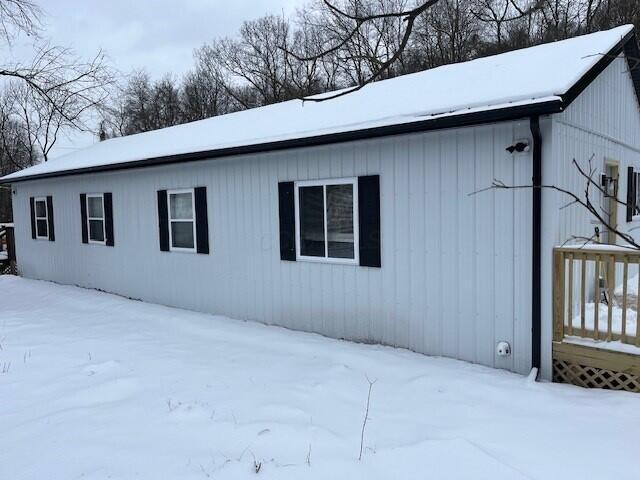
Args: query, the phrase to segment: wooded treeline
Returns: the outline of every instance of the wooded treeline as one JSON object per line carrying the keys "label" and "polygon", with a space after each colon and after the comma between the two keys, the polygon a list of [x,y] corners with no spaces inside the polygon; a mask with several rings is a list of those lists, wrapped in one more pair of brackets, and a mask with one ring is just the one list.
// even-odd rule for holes
{"label": "wooded treeline", "polygon": [[[9,79],[0,88],[0,177],[47,159],[48,154],[60,135],[75,130],[94,130],[101,139],[148,131],[245,109],[366,83],[371,80],[386,78],[605,29],[628,23],[640,26],[640,1],[633,0],[311,0],[291,17],[268,15],[245,22],[234,37],[216,38],[194,50],[194,65],[186,75],[178,76],[169,72],[164,78],[152,79],[143,69],[128,75],[119,84],[100,52],[90,61],[79,60],[67,49],[42,42],[34,47],[34,58],[30,64],[0,64],[0,76]],[[15,31],[39,39],[39,9],[33,0],[0,0],[0,36],[8,45]],[[0,221],[10,219],[9,190],[0,186]],[[419,7],[420,11],[410,23],[406,12],[416,12]]]}
{"label": "wooded treeline", "polygon": [[[356,25],[350,18],[333,11],[323,0],[314,0],[290,19],[272,15],[245,22],[235,37],[214,39],[195,50],[193,69],[181,78],[170,74],[160,79],[151,79],[143,70],[133,73],[114,99],[100,128],[102,138],[137,133],[359,84],[399,50],[405,27],[403,18],[382,18],[361,25],[356,34],[351,36]],[[640,26],[640,2],[626,0],[439,0],[417,19],[406,47],[381,78],[387,78],[443,65],[575,36],[630,23]],[[346,14],[362,17],[384,13],[405,11],[424,1],[406,0],[345,0],[332,2]],[[328,50],[328,55],[316,56]]]}
{"label": "wooded treeline", "polygon": [[[0,59],[0,177],[12,173],[46,159],[60,135],[70,131],[95,131],[95,115],[103,110],[115,84],[115,75],[101,51],[88,60],[78,57],[68,48],[51,44],[43,33],[42,10],[34,0],[0,0],[0,44],[3,54]],[[13,58],[11,46],[17,37],[28,38],[31,42],[31,58]],[[11,221],[10,192],[9,187],[0,185],[0,222]]]}

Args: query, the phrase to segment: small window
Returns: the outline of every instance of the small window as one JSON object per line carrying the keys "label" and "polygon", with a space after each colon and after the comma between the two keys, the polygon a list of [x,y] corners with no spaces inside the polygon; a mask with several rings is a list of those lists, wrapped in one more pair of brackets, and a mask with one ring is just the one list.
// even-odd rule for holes
{"label": "small window", "polygon": [[105,232],[104,199],[102,194],[89,194],[86,196],[87,206],[87,215],[88,237],[89,243],[105,244]]}
{"label": "small window", "polygon": [[297,256],[301,260],[324,261],[343,263],[357,263],[358,248],[357,241],[358,237],[357,226],[357,179],[336,179],[334,180],[297,182],[295,196],[297,240],[296,244]]}
{"label": "small window", "polygon": [[36,238],[41,239],[48,239],[49,237],[48,215],[47,210],[47,203],[46,198],[35,198],[35,212],[36,234]]}
{"label": "small window", "polygon": [[174,190],[168,191],[169,207],[168,211],[169,219],[169,239],[170,249],[176,251],[195,251],[196,225],[195,219],[194,196],[194,189],[186,189],[184,190]]}

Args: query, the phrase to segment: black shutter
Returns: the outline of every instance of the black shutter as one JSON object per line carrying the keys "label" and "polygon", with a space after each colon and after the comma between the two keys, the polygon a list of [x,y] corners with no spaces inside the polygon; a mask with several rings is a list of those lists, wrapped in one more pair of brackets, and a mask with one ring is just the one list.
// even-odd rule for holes
{"label": "black shutter", "polygon": [[279,225],[280,247],[280,254],[281,260],[296,261],[295,240],[295,216],[294,193],[294,182],[281,182],[278,184],[279,204]]}
{"label": "black shutter", "polygon": [[49,241],[55,241],[54,217],[53,205],[52,196],[47,196],[46,199],[47,203],[46,207],[47,207],[48,230],[49,236]]}
{"label": "black shutter", "polygon": [[112,197],[112,193],[107,192],[103,194],[104,207],[105,225],[105,242],[106,246],[114,246],[113,214]]}
{"label": "black shutter", "polygon": [[159,231],[160,251],[169,251],[169,231],[168,218],[167,195],[167,190],[157,190],[158,209]]}
{"label": "black shutter", "polygon": [[34,198],[30,196],[29,201],[29,206],[31,210],[31,236],[35,241],[36,235],[36,202]]}
{"label": "black shutter", "polygon": [[204,254],[209,254],[208,218],[206,187],[197,187],[194,189],[196,228],[196,247],[197,253]]}
{"label": "black shutter", "polygon": [[81,223],[82,239],[82,243],[88,243],[88,237],[87,214],[87,209],[86,194],[80,194],[81,212]]}
{"label": "black shutter", "polygon": [[35,201],[34,197],[30,197],[30,209],[31,223],[32,239],[36,239],[36,230],[35,209]]}
{"label": "black shutter", "polygon": [[361,266],[377,267],[381,267],[381,242],[380,219],[380,188],[379,175],[373,175],[371,176],[362,176],[358,178],[358,206],[359,228],[359,253]]}
{"label": "black shutter", "polygon": [[635,183],[634,169],[630,166],[627,170],[627,188],[626,211],[626,221],[631,223],[634,212],[636,194],[635,191],[636,186]]}

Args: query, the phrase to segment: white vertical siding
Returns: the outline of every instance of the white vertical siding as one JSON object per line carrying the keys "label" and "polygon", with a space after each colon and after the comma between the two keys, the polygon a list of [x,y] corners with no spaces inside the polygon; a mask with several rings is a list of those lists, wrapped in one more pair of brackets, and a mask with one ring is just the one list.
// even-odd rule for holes
{"label": "white vertical siding", "polygon": [[[640,116],[637,98],[626,61],[623,57],[619,57],[599,75],[587,89],[561,114],[555,115],[543,124],[543,183],[561,186],[584,197],[585,182],[571,162],[574,158],[587,171],[590,158],[598,174],[604,171],[605,160],[618,161],[620,175],[619,198],[626,202],[627,180],[627,166],[633,166],[636,170],[640,169]],[[587,210],[577,205],[561,208],[570,200],[564,196],[545,189],[543,193],[543,287],[542,332],[543,375],[549,379],[551,375],[552,281],[551,258],[552,247],[570,239],[572,235],[589,237],[593,235],[595,226]],[[620,205],[617,213],[619,226],[624,230],[637,226],[637,222],[625,223],[626,209]],[[600,197],[593,191],[591,200],[600,201]]]}
{"label": "white vertical siding", "polygon": [[[102,289],[140,299],[325,334],[332,337],[396,345],[424,353],[454,357],[524,373],[530,368],[531,191],[490,191],[476,195],[468,195],[499,178],[506,182],[527,183],[531,177],[531,154],[509,155],[504,148],[517,139],[530,137],[527,121],[419,134],[160,167],[19,183],[14,200],[19,267],[25,276]],[[283,181],[353,176],[379,173],[381,181],[382,269],[279,260],[277,182]],[[156,190],[192,186],[207,186],[211,255],[159,252]],[[81,244],[79,197],[80,192],[113,192],[115,248]],[[33,241],[30,236],[28,197],[43,194],[53,195],[55,206],[56,242]],[[500,339],[512,343],[513,356],[498,359],[494,347]]]}

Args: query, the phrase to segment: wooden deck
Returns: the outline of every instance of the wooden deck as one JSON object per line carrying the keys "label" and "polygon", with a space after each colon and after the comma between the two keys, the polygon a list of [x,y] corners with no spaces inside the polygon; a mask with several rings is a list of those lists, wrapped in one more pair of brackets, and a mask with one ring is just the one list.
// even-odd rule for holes
{"label": "wooden deck", "polygon": [[640,392],[640,356],[623,352],[618,352],[596,347],[582,345],[566,342],[553,342],[553,381],[563,383],[569,383],[588,388],[602,388]]}
{"label": "wooden deck", "polygon": [[620,247],[591,246],[580,248],[558,248],[554,250],[553,321],[553,381],[569,383],[590,388],[604,388],[640,392],[640,333],[637,315],[640,310],[640,252]]}
{"label": "wooden deck", "polygon": [[0,224],[0,274],[16,274],[17,270],[15,250],[15,241],[13,224]]}

